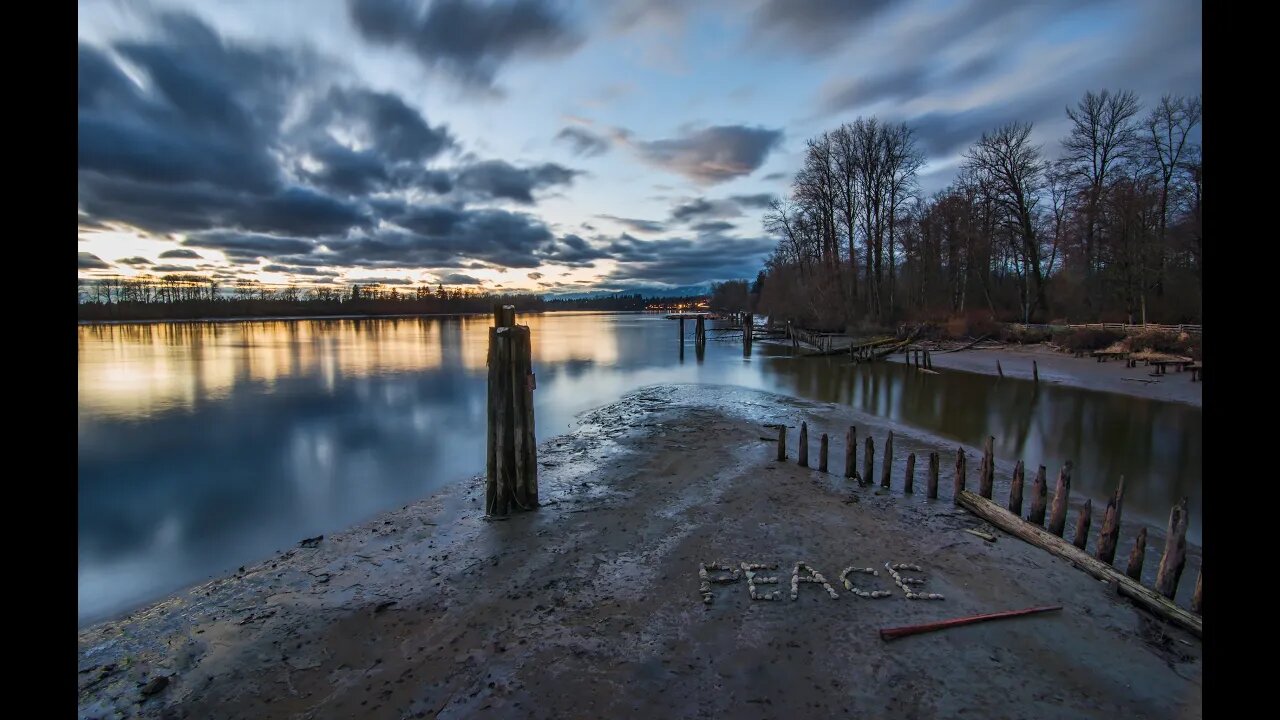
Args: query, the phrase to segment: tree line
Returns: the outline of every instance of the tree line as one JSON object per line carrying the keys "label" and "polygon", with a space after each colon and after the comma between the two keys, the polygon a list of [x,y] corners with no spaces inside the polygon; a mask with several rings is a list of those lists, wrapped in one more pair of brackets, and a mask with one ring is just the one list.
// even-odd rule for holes
{"label": "tree line", "polygon": [[164,276],[112,277],[81,279],[78,288],[78,318],[83,321],[192,319],[299,316],[454,314],[491,312],[494,303],[514,304],[521,313],[566,310],[643,310],[653,302],[695,302],[702,298],[647,298],[640,294],[620,294],[572,299],[548,297],[527,293],[494,293],[465,288],[423,285],[405,288],[377,284],[325,287],[272,286],[244,278],[226,287],[217,280],[198,275],[169,274]]}
{"label": "tree line", "polygon": [[1044,148],[1031,142],[1032,124],[1014,121],[984,133],[964,153],[958,176],[948,187],[926,198],[917,179],[925,160],[912,126],[861,117],[808,141],[804,161],[787,195],[774,201],[764,219],[765,230],[778,238],[778,245],[750,289],[755,311],[813,326],[833,328],[908,320],[938,320],[962,316],[1029,322],[1068,318],[1074,321],[1199,322],[1202,296],[1201,147],[1191,138],[1201,119],[1201,98],[1166,95],[1145,113],[1134,92],[1088,92],[1066,112],[1070,129],[1051,161]]}

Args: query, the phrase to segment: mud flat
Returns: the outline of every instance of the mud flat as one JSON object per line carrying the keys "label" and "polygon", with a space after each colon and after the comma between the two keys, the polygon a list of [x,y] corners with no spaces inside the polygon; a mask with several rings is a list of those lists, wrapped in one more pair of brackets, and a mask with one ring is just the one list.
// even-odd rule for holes
{"label": "mud flat", "polygon": [[[1041,382],[1058,383],[1086,389],[1201,406],[1203,382],[1191,382],[1190,373],[1172,370],[1160,377],[1151,377],[1154,368],[1139,363],[1136,368],[1126,368],[1123,360],[1111,360],[1100,363],[1091,357],[1076,358],[1071,354],[1059,352],[1042,345],[1008,346],[998,349],[972,349],[953,352],[931,352],[930,357],[935,370],[952,369],[991,375],[998,375],[996,363],[998,359],[1006,377],[1030,380],[1033,376],[1032,361],[1036,362]],[[902,354],[894,354],[887,359],[896,362],[903,362]]]}
{"label": "mud flat", "polygon": [[[1002,533],[994,544],[965,531],[983,523],[950,503],[950,472],[944,463],[941,498],[924,498],[929,439],[894,426],[894,486],[887,492],[795,465],[795,439],[800,421],[809,422],[811,464],[816,466],[819,434],[831,434],[831,470],[844,468],[844,430],[852,423],[881,443],[888,427],[845,408],[734,388],[699,386],[648,387],[587,415],[575,433],[546,441],[540,451],[543,508],[502,521],[483,520],[481,481],[464,482],[347,531],[308,542],[228,577],[202,585],[122,619],[90,627],[79,634],[79,717],[173,718],[660,717],[1038,717],[1201,717],[1201,642],[1154,619],[1064,561]],[[712,585],[712,603],[704,604],[699,588],[699,562],[775,563],[775,601],[751,600],[746,580]],[[1039,605],[1063,605],[1061,612],[956,628],[885,643],[878,629]],[[885,562],[920,564],[924,591],[944,595],[945,600],[910,600],[886,577]],[[821,571],[839,596],[833,600],[818,584],[800,583],[798,600],[790,600],[791,569],[800,560]],[[838,576],[848,566],[877,568],[880,576],[850,575],[864,589],[893,591],[886,599],[864,599],[845,589]],[[775,431],[765,423],[787,423],[790,460],[775,462]],[[909,451],[918,453],[914,495],[902,494],[902,466]]]}

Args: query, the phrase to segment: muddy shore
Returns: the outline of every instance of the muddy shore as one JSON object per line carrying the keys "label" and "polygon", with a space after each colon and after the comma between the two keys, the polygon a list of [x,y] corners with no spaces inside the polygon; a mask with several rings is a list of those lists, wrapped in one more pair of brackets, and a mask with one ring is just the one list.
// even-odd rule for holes
{"label": "muddy shore", "polygon": [[[832,434],[832,469],[843,465],[843,430],[851,423],[880,442],[890,425],[850,409],[735,388],[698,385],[649,387],[586,415],[576,432],[544,442],[539,452],[542,509],[496,522],[483,519],[481,480],[457,483],[421,501],[194,588],[125,618],[92,626],[79,633],[79,717],[209,718],[620,717],[940,717],[1201,717],[1201,645],[1196,638],[1155,620],[1071,565],[1005,534],[994,544],[962,531],[982,522],[952,505],[947,468],[938,501],[923,497],[926,462],[917,462],[915,495],[900,492],[905,456],[937,449],[931,439],[896,426],[893,490],[884,492],[795,464],[775,462],[772,423],[809,423],[814,466],[820,432]],[[698,565],[716,560],[775,563],[781,601],[752,601],[745,580],[715,586],[710,606],[699,595]],[[1052,603],[1064,606],[1059,613],[959,628],[885,643],[878,628]],[[926,591],[945,595],[942,601],[908,600],[886,579],[885,562],[920,563]],[[789,600],[791,568],[799,560],[818,568],[840,596],[833,600],[816,584],[800,584],[798,601]],[[864,588],[894,591],[884,599],[855,598],[837,579],[845,566],[879,568],[879,577],[854,575]]]}
{"label": "muddy shore", "polygon": [[[1040,381],[1064,384],[1085,389],[1201,406],[1203,382],[1191,382],[1191,374],[1170,369],[1164,376],[1153,376],[1154,368],[1139,363],[1136,368],[1126,368],[1124,361],[1114,360],[1099,363],[1092,357],[1077,358],[1070,354],[1060,352],[1041,344],[1024,346],[1010,345],[996,349],[975,348],[953,352],[932,352],[931,358],[935,370],[951,369],[993,375],[998,375],[996,364],[998,359],[1006,377],[1032,379],[1032,360],[1037,363]],[[901,353],[887,358],[894,362],[904,362]]]}

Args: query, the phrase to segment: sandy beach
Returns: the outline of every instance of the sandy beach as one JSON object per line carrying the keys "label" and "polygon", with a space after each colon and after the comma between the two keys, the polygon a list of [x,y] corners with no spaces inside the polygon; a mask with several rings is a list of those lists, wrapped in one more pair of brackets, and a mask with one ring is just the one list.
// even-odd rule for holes
{"label": "sandy beach", "polygon": [[[728,387],[684,385],[649,387],[586,415],[574,433],[543,442],[539,455],[542,508],[497,522],[483,519],[481,479],[473,479],[337,534],[309,541],[225,578],[195,587],[122,619],[96,625],[79,632],[79,717],[209,718],[710,717],[1039,717],[1201,717],[1200,640],[1154,619],[1068,563],[1000,532],[994,544],[963,531],[984,523],[953,505],[946,464],[939,500],[924,499],[925,462],[918,462],[915,495],[901,492],[906,454],[937,449],[930,439],[896,426],[893,489],[883,491],[795,464],[793,428],[789,461],[776,462],[773,423],[810,424],[811,462],[816,468],[819,433],[832,434],[831,469],[843,467],[843,430],[852,423],[880,445],[889,425],[848,408]],[[700,562],[775,563],[779,601],[752,600],[745,580],[713,585],[710,605],[699,593]],[[885,642],[879,628],[1041,605],[1063,605],[1061,612],[977,625]],[[920,564],[924,591],[944,595],[944,600],[910,600],[886,578],[885,562]],[[801,560],[818,569],[834,587],[834,600],[816,583],[801,583],[797,601],[788,597],[793,566]],[[852,574],[863,590],[891,590],[889,598],[863,599],[846,590],[838,576],[849,566],[878,569],[878,576]],[[935,355],[936,368],[993,365],[992,354],[970,351]],[[1041,362],[1041,378],[1067,377],[1064,368]],[[1169,386],[1193,384],[1174,374]]]}
{"label": "sandy beach", "polygon": [[[1060,383],[1081,388],[1144,398],[1202,406],[1203,382],[1192,382],[1190,373],[1171,369],[1164,376],[1153,376],[1155,369],[1139,362],[1136,368],[1126,368],[1124,361],[1114,360],[1099,363],[1092,357],[1077,358],[1040,344],[1024,346],[1010,345],[996,349],[975,348],[953,352],[932,352],[931,359],[935,370],[951,369],[993,375],[998,375],[996,364],[998,359],[1005,377],[1032,380],[1032,360],[1036,362],[1041,382]],[[895,354],[886,359],[894,362],[904,362],[903,354]]]}

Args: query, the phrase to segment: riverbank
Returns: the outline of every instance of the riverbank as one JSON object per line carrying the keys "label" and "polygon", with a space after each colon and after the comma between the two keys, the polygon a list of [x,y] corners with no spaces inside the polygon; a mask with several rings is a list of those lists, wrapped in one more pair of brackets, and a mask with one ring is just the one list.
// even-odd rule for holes
{"label": "riverbank", "polygon": [[[1057,351],[1043,344],[1022,346],[1009,345],[999,348],[974,348],[953,352],[930,352],[930,358],[935,370],[951,369],[997,376],[997,360],[1006,377],[1030,380],[1033,376],[1032,360],[1037,364],[1040,381],[1064,384],[1085,389],[1164,401],[1183,403],[1200,407],[1202,403],[1203,382],[1191,382],[1190,373],[1171,370],[1163,376],[1153,377],[1154,368],[1139,363],[1136,368],[1127,368],[1121,359],[1099,363],[1092,357],[1077,358],[1070,354]],[[894,354],[887,359],[894,362],[904,362],[904,355]]]}
{"label": "riverbank", "polygon": [[[1200,641],[1149,617],[1068,564],[1006,535],[993,544],[963,531],[982,523],[951,504],[948,482],[939,501],[900,492],[905,455],[935,449],[933,440],[895,426],[894,491],[885,493],[795,465],[794,453],[786,463],[775,462],[772,422],[809,423],[814,466],[819,432],[832,433],[832,468],[843,464],[843,430],[851,421],[880,445],[889,425],[848,408],[728,387],[685,385],[646,388],[585,416],[575,433],[543,442],[539,457],[543,508],[502,521],[484,521],[480,480],[454,484],[431,497],[343,532],[306,543],[228,577],[196,587],[131,616],[85,629],[79,636],[79,717],[340,718],[465,717],[483,711],[499,717],[778,717],[864,714],[905,718],[953,717],[967,711],[983,717],[1200,717]],[[781,602],[752,601],[744,581],[715,586],[708,606],[699,594],[698,562],[776,562]],[[1058,613],[966,627],[884,643],[879,628],[1051,603],[1064,606]],[[907,600],[885,577],[884,562],[918,562],[937,601]],[[792,565],[801,560],[819,568],[840,596],[831,600],[818,585],[802,584],[796,602],[787,598]],[[854,575],[866,589],[892,590],[888,599],[864,600],[845,590],[837,576],[850,565],[879,568],[880,577]],[[923,462],[915,480],[924,489]]]}

